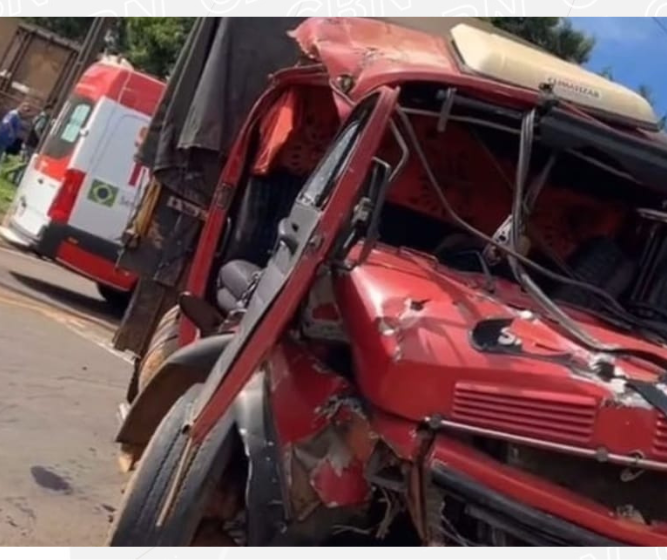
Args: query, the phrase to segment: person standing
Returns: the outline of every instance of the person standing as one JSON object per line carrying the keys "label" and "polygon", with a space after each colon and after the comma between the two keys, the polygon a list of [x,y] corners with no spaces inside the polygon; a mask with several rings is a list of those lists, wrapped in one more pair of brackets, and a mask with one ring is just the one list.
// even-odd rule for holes
{"label": "person standing", "polygon": [[51,118],[51,112],[53,108],[53,104],[47,104],[32,121],[30,130],[29,130],[25,144],[26,155],[28,160],[29,160],[37,149],[42,139],[43,135],[47,132],[49,123]]}
{"label": "person standing", "polygon": [[2,159],[6,150],[11,146],[20,138],[25,127],[25,121],[29,116],[31,109],[30,104],[24,101],[18,108],[8,112],[0,122],[0,159]]}

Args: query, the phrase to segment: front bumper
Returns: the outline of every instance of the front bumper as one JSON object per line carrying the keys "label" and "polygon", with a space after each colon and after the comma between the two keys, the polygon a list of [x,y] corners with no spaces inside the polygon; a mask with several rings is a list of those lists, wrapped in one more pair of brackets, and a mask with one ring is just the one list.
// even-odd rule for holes
{"label": "front bumper", "polygon": [[34,244],[33,240],[23,236],[14,229],[8,226],[0,226],[0,238],[8,244],[22,250],[30,250]]}
{"label": "front bumper", "polygon": [[54,261],[93,281],[121,291],[130,291],[136,283],[136,277],[129,272],[116,268],[116,263],[121,247],[117,244],[66,224],[52,222],[43,227],[36,238],[27,236],[18,226],[10,221],[6,227],[0,227],[0,236],[10,244],[22,250],[29,251],[47,259]]}
{"label": "front bumper", "polygon": [[[442,464],[436,464],[431,473],[433,488],[437,488],[442,494],[443,504],[455,500],[463,505],[468,516],[491,527],[500,529],[505,534],[523,543],[535,546],[624,546],[622,542],[588,530],[562,519],[515,501],[482,485]],[[436,509],[431,513],[429,522],[432,534],[437,534],[441,530],[442,514],[436,503]]]}
{"label": "front bumper", "polygon": [[[652,524],[636,521],[572,491],[529,473],[517,469],[448,436],[439,434],[427,459],[427,471],[429,475],[425,488],[426,496],[434,498],[444,504],[458,502],[465,511],[465,516],[498,528],[520,541],[541,546],[667,546],[667,526],[663,523]],[[444,534],[447,528],[437,526],[446,515],[431,508],[428,524],[434,535],[439,527]]]}
{"label": "front bumper", "polygon": [[77,246],[80,250],[108,261],[115,264],[121,246],[100,238],[85,231],[73,227],[66,224],[51,222],[44,228],[35,244],[35,250],[41,255],[52,260],[56,260],[63,244],[68,243]]}

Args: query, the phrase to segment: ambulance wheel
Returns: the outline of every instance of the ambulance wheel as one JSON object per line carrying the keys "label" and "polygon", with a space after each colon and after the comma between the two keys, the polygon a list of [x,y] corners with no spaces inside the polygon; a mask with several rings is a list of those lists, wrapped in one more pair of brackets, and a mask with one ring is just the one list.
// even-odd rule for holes
{"label": "ambulance wheel", "polygon": [[128,291],[126,292],[112,288],[108,286],[98,283],[97,288],[99,293],[106,302],[111,306],[114,311],[121,313],[125,311],[129,304],[132,296],[132,291]]}
{"label": "ambulance wheel", "polygon": [[[230,544],[221,537],[220,542],[212,542],[209,531],[205,531],[207,507],[214,496],[219,479],[214,473],[222,473],[230,458],[226,446],[219,441],[212,441],[207,445],[208,439],[198,448],[189,464],[180,465],[188,442],[188,434],[183,431],[183,426],[201,388],[200,384],[192,387],[177,401],[156,430],[129,482],[107,538],[107,546],[198,546],[199,536],[206,532],[206,543],[222,545]],[[183,485],[172,495],[172,484],[179,471],[183,476]],[[168,514],[163,517],[163,509],[169,496],[171,500]],[[223,442],[229,439],[224,435]]]}

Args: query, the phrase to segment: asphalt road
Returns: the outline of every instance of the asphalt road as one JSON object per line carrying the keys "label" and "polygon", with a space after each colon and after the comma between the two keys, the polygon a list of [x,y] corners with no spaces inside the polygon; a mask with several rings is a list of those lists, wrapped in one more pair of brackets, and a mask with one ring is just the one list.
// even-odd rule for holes
{"label": "asphalt road", "polygon": [[0,247],[0,444],[2,459],[0,471],[0,546],[89,546],[103,544],[110,517],[119,501],[123,478],[116,466],[114,437],[117,405],[122,401],[131,366],[127,358],[111,351],[110,342],[116,318],[110,314],[91,283],[56,266]]}

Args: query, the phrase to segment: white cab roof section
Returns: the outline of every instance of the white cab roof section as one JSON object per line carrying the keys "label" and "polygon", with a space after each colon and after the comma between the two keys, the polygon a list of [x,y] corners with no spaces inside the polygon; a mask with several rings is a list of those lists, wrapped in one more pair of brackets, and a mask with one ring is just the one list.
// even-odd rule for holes
{"label": "white cab roof section", "polygon": [[488,31],[465,24],[459,24],[452,28],[451,33],[454,46],[462,63],[462,70],[492,79],[535,90],[545,83],[552,84],[554,93],[559,97],[597,113],[602,117],[653,130],[658,127],[658,119],[649,103],[637,93],[629,89],[552,55],[492,31]]}

